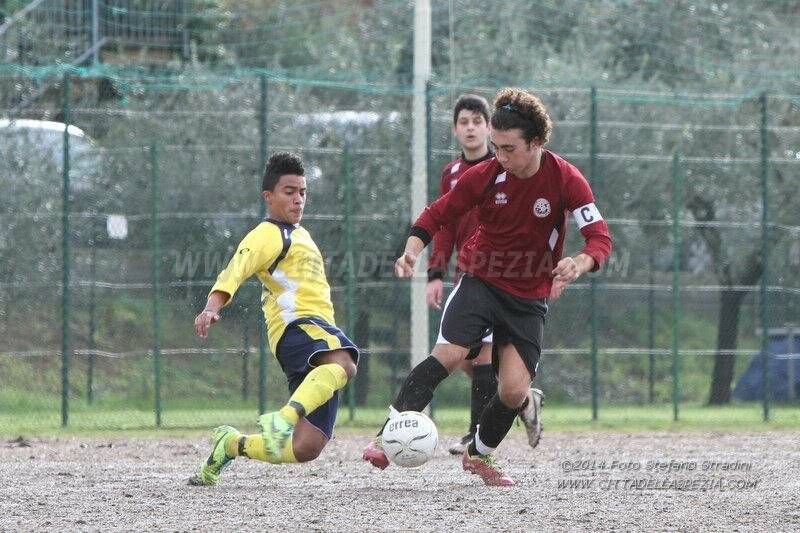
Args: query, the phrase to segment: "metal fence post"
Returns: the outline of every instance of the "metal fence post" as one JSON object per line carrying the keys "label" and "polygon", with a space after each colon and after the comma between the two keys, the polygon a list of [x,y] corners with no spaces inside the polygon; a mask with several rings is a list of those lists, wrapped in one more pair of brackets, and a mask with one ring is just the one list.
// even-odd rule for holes
{"label": "metal fence post", "polygon": [[[357,313],[356,306],[356,280],[354,250],[354,185],[350,157],[351,146],[348,140],[344,147],[342,165],[342,171],[344,179],[344,208],[345,238],[347,269],[345,300],[347,331],[349,335],[353,335],[355,330]],[[355,391],[354,382],[350,381],[347,386],[347,400],[349,411],[349,420],[353,421],[355,414]]]}
{"label": "metal fence post", "polygon": [[768,127],[768,97],[765,91],[760,97],[761,124],[760,131],[760,159],[762,203],[762,220],[761,224],[762,234],[762,272],[760,288],[760,309],[762,330],[761,345],[761,352],[763,361],[762,376],[763,411],[763,419],[766,423],[770,418],[770,404],[771,388],[769,367],[770,359],[768,342],[769,318],[768,312],[769,308],[768,293],[769,269],[769,213],[768,184],[769,162]]}
{"label": "metal fence post", "polygon": [[249,395],[249,346],[250,342],[249,327],[250,323],[247,316],[245,316],[243,322],[242,334],[243,336],[243,345],[241,354],[242,356],[242,383],[241,396],[243,401],[246,401]]}
{"label": "metal fence post", "polygon": [[87,346],[88,350],[88,362],[86,392],[88,404],[92,404],[94,397],[93,390],[95,363],[95,358],[96,316],[96,254],[98,235],[96,216],[92,221],[92,237],[91,242],[90,277],[91,283],[89,297],[89,318]]}
{"label": "metal fence post", "polygon": [[655,369],[655,356],[654,352],[655,346],[655,311],[654,270],[654,252],[652,246],[649,252],[649,279],[648,302],[648,346],[649,350],[648,357],[648,400],[651,405],[654,401]]}
{"label": "metal fence post", "polygon": [[680,170],[680,155],[677,148],[673,156],[672,169],[672,188],[673,248],[672,319],[672,387],[673,421],[679,421],[680,381],[680,326],[681,322],[680,307],[681,303],[680,292],[680,273],[682,238],[681,220],[683,192]]}
{"label": "metal fence post", "polygon": [[62,340],[61,405],[62,427],[66,427],[69,422],[69,391],[70,383],[69,378],[71,349],[71,335],[70,316],[71,298],[70,285],[71,281],[70,246],[70,224],[69,217],[71,208],[70,189],[70,150],[69,127],[71,120],[71,78],[66,71],[63,76],[63,88],[62,113],[65,126],[63,136],[62,194]]}
{"label": "metal fence post", "polygon": [[160,179],[158,161],[158,148],[154,142],[150,147],[151,171],[151,210],[152,244],[153,326],[154,339],[153,344],[154,372],[154,398],[155,420],[156,426],[160,427],[162,423],[161,383],[162,379],[161,339],[162,335],[161,312],[161,278],[160,274],[161,252],[159,213],[160,185]]}
{"label": "metal fence post", "polygon": [[[425,105],[426,163],[425,167],[427,172],[426,181],[426,187],[427,195],[426,206],[439,195],[439,184],[437,179],[432,179],[433,165],[433,149],[432,145],[433,133],[433,84],[429,79],[425,85]],[[428,350],[429,352],[435,344],[438,336],[438,317],[429,311],[428,314]],[[435,394],[428,406],[428,413],[435,421],[435,417],[437,402]],[[433,243],[431,243],[428,258],[432,257],[433,249]]]}
{"label": "metal fence post", "polygon": [[[590,304],[591,320],[590,324],[591,340],[591,370],[592,420],[598,420],[599,399],[598,336],[599,319],[597,305],[597,277],[593,275],[590,279]],[[589,172],[592,185],[597,196],[599,187],[599,177],[597,167],[597,156],[598,152],[597,141],[597,87],[592,87],[590,93],[590,167]]]}
{"label": "metal fence post", "polygon": [[[261,74],[259,78],[260,86],[259,126],[259,173],[263,172],[267,163],[268,135],[268,86],[266,74]],[[259,376],[258,409],[260,414],[266,412],[267,392],[267,350],[266,325],[263,319],[259,319]],[[263,220],[266,214],[266,208],[264,201],[260,199],[260,215]],[[257,309],[261,312],[261,302],[259,293]]]}
{"label": "metal fence post", "polygon": [[93,53],[92,52],[93,64],[96,66],[99,62],[99,56],[100,52],[98,44],[100,40],[100,27],[99,4],[99,0],[92,0],[92,11],[91,38]]}

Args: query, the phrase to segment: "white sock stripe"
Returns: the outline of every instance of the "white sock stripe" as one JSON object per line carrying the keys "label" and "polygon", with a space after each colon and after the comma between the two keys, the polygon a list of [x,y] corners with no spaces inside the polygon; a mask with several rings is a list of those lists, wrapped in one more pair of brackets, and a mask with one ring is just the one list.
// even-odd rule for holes
{"label": "white sock stripe", "polygon": [[475,445],[476,449],[480,454],[485,455],[493,453],[497,449],[489,447],[482,442],[479,435],[480,429],[480,424],[478,424],[476,429],[476,433],[474,438],[475,440]]}

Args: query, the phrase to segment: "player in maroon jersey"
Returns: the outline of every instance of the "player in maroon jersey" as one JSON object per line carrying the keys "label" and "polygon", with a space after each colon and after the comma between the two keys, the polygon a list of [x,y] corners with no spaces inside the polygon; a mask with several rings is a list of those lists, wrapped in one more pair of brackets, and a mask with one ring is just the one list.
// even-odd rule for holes
{"label": "player in maroon jersey", "polygon": [[[490,108],[485,98],[471,94],[462,94],[456,101],[453,111],[453,134],[462,149],[462,155],[443,167],[440,183],[440,196],[447,194],[467,170],[480,163],[494,157],[488,145]],[[454,247],[458,252],[478,227],[478,208],[474,207],[458,219],[449,221],[434,235],[431,255],[428,264],[428,280],[426,295],[428,306],[440,310],[444,289],[443,279],[446,275]],[[474,437],[480,414],[497,391],[497,378],[491,364],[492,335],[489,331],[480,345],[471,350],[467,358],[459,366],[471,379],[470,425],[467,433],[449,449],[451,454],[461,455]],[[525,409],[520,412],[520,417],[525,425],[530,446],[535,447],[540,440],[541,432],[540,410],[543,394],[539,389],[531,389]],[[457,284],[462,272],[457,269],[454,278]],[[436,343],[449,342],[440,335]]]}
{"label": "player in maroon jersey", "polygon": [[[548,300],[558,298],[567,285],[586,272],[596,271],[612,250],[609,230],[596,205],[590,186],[577,168],[546,148],[553,125],[540,99],[522,90],[508,88],[497,93],[489,130],[496,157],[469,169],[450,192],[427,207],[412,226],[404,254],[396,261],[395,270],[398,277],[411,277],[418,255],[441,226],[478,206],[478,229],[459,252],[458,265],[465,274],[445,304],[440,334],[451,344],[437,344],[431,355],[411,370],[389,411],[422,410],[429,402],[437,385],[468,356],[470,348],[477,345],[488,327],[494,331],[492,362],[498,373],[498,391],[483,411],[476,435],[462,457],[463,469],[479,475],[487,485],[514,485],[514,481],[497,465],[493,454],[523,406],[539,360]],[[562,257],[567,217],[570,213],[575,219],[586,244],[578,255]],[[366,447],[363,458],[379,468],[389,464],[380,447],[380,435]]]}

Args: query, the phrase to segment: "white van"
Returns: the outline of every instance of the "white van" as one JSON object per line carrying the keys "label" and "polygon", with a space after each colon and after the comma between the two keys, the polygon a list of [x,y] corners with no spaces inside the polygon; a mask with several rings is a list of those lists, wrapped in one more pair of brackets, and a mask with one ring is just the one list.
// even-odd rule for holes
{"label": "white van", "polygon": [[60,186],[63,166],[63,139],[65,128],[69,136],[70,154],[70,179],[72,191],[84,191],[90,189],[96,178],[102,170],[102,159],[101,148],[77,126],[71,125],[67,127],[64,123],[59,122],[25,119],[9,120],[0,118],[0,158],[2,173],[12,172],[16,169],[27,179],[43,174],[47,175],[46,186]]}

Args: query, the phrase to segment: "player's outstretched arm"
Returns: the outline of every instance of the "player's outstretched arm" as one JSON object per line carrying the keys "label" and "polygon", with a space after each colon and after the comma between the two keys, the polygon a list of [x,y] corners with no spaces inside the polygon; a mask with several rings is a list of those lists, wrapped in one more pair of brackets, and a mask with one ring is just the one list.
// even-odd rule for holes
{"label": "player's outstretched arm", "polygon": [[413,235],[408,238],[403,255],[396,260],[395,267],[395,275],[400,278],[408,278],[412,276],[418,255],[421,253],[425,246],[424,242],[419,238]]}
{"label": "player's outstretched arm", "polygon": [[230,297],[230,295],[221,291],[214,291],[209,296],[206,304],[203,310],[196,317],[194,323],[196,335],[202,338],[207,338],[209,329],[212,324],[220,320],[219,312]]}

